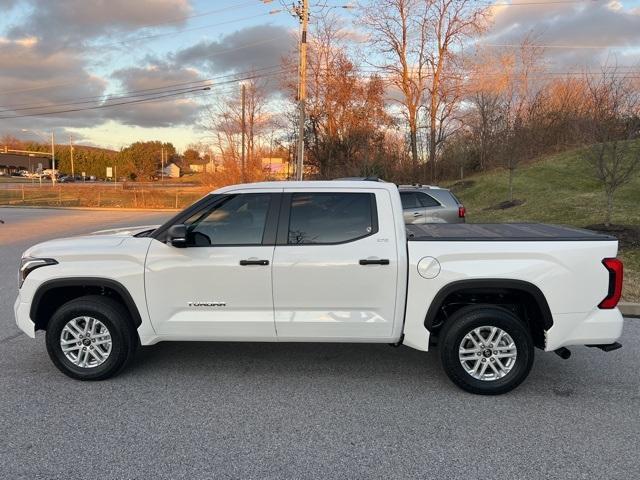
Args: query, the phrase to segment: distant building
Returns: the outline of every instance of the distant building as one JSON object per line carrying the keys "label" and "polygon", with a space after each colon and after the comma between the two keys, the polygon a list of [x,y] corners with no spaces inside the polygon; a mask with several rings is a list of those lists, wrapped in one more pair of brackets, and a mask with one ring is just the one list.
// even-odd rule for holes
{"label": "distant building", "polygon": [[278,157],[271,157],[269,158],[262,158],[261,161],[263,169],[267,175],[273,179],[280,180],[286,180],[290,176],[289,167],[289,162],[285,159]]}
{"label": "distant building", "polygon": [[165,166],[165,167],[163,171],[165,177],[174,178],[179,178],[181,174],[181,170],[179,166],[172,162]]}
{"label": "distant building", "polygon": [[17,171],[25,170],[32,173],[38,171],[39,168],[43,170],[52,168],[52,161],[50,156],[37,156],[33,154],[7,153],[0,151],[0,171],[4,174],[9,175]]}

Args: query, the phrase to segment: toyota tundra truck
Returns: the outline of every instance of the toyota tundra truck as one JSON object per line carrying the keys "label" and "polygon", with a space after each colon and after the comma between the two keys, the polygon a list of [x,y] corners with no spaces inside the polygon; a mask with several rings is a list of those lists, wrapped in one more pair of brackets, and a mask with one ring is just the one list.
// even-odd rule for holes
{"label": "toyota tundra truck", "polygon": [[436,346],[446,375],[462,389],[479,394],[499,394],[512,390],[528,376],[536,349],[569,358],[569,346],[584,345],[608,351],[618,349],[624,321],[616,306],[621,295],[623,273],[616,238],[576,228],[533,224],[430,224],[404,226],[402,202],[397,187],[389,183],[356,181],[254,183],[226,187],[212,192],[161,226],[120,229],[44,242],[28,249],[21,259],[19,295],[15,303],[16,325],[30,337],[44,329],[48,354],[57,368],[70,377],[83,380],[105,380],[120,371],[134,355],[137,347],[164,341],[348,342],[402,345],[425,352]]}

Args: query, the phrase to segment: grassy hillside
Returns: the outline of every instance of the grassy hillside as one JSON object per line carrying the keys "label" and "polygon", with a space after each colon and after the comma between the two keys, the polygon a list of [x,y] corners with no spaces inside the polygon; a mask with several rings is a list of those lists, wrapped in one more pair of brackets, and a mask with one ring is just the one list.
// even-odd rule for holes
{"label": "grassy hillside", "polygon": [[[504,209],[494,207],[508,198],[508,171],[497,170],[468,177],[462,182],[455,182],[449,185],[467,208],[469,222],[512,222],[525,221],[564,224],[582,227],[602,223],[605,215],[605,196],[599,184],[591,177],[590,167],[580,156],[580,151],[576,150],[543,158],[539,161],[523,166],[516,172],[514,182],[514,199],[523,201],[522,205]],[[615,210],[612,219],[614,224],[633,226],[640,232],[640,174],[631,183],[621,188],[616,196]],[[619,256],[625,263],[625,288],[623,296],[626,301],[640,302],[640,241],[636,233],[636,242],[623,247]]]}

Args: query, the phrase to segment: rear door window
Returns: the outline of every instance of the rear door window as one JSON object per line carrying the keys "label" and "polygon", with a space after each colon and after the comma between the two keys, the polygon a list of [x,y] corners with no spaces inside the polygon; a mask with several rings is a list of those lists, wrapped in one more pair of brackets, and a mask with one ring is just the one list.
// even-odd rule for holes
{"label": "rear door window", "polygon": [[320,244],[337,244],[353,241],[377,233],[377,217],[374,193],[331,193],[294,193],[291,200],[288,238],[287,243],[291,245]]}
{"label": "rear door window", "polygon": [[420,204],[424,207],[433,207],[440,206],[440,203],[432,197],[429,195],[421,192],[417,194]]}
{"label": "rear door window", "polygon": [[422,206],[418,199],[417,193],[413,192],[401,192],[400,195],[403,209],[408,209],[421,208]]}

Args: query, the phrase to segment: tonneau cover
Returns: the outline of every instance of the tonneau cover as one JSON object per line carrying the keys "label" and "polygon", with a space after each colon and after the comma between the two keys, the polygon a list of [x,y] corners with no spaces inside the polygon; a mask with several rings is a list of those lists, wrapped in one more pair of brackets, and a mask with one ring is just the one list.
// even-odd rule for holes
{"label": "tonneau cover", "polygon": [[615,237],[593,231],[577,228],[558,225],[525,223],[475,224],[470,223],[460,224],[436,223],[420,225],[412,224],[406,226],[408,241],[616,241]]}

